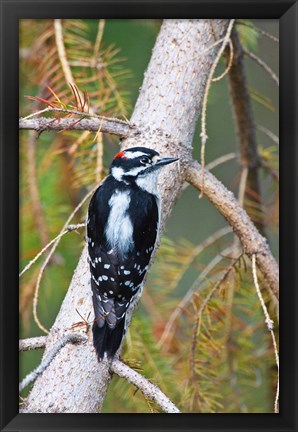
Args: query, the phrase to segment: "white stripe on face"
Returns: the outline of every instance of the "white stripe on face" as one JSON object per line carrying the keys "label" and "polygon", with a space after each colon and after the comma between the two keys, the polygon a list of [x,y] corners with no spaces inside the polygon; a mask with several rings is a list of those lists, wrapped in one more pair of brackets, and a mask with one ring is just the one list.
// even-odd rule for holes
{"label": "white stripe on face", "polygon": [[133,159],[141,156],[145,156],[150,157],[147,153],[139,151],[135,152],[129,151],[124,151],[125,155],[125,157],[129,159]]}
{"label": "white stripe on face", "polygon": [[111,172],[113,177],[117,180],[120,181],[122,180],[122,177],[124,173],[124,170],[122,168],[118,167],[113,167]]}

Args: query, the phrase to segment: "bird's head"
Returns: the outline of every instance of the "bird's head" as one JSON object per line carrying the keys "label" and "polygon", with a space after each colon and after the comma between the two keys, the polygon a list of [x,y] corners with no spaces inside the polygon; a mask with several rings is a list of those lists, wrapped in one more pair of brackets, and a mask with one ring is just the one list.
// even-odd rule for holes
{"label": "bird's head", "polygon": [[111,165],[110,173],[116,180],[120,181],[129,182],[134,181],[140,184],[144,183],[146,180],[154,182],[161,168],[178,160],[177,158],[160,157],[159,153],[152,149],[144,147],[134,147],[122,151],[116,154]]}

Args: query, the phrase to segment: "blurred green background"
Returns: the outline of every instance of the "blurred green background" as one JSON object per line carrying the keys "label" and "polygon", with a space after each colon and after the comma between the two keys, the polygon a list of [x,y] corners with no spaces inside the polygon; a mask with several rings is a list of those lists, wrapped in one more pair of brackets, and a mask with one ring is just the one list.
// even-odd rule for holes
{"label": "blurred green background", "polygon": [[[230,394],[234,387],[229,380],[217,381],[227,373],[222,369],[216,379],[212,376],[205,380],[206,394],[222,381],[222,395],[215,395],[209,404],[203,405],[203,412],[271,412],[274,389],[274,379],[268,378],[274,361],[272,351],[268,352],[268,341],[260,308],[251,287],[244,283],[235,302],[235,314],[246,325],[241,336],[236,331],[235,338],[241,347],[244,359],[234,355],[235,371],[240,364],[245,372],[237,377],[241,392],[229,400]],[[63,133],[44,132],[34,143],[38,191],[49,239],[57,235],[68,217],[78,203],[95,184],[96,176],[96,154],[90,158],[95,146],[91,139],[85,148],[78,148],[74,159],[64,148],[71,145],[71,136],[67,138],[64,145],[55,145],[55,140],[63,140]],[[142,367],[148,377],[158,383],[164,379],[162,386],[171,398],[191,412],[201,409],[188,406],[186,401],[191,399],[191,391],[187,386],[187,354],[173,349],[162,355],[155,346],[158,325],[162,327],[176,304],[214,255],[232,243],[231,236],[219,243],[216,248],[201,255],[199,260],[190,266],[173,291],[168,293],[169,302],[163,304],[160,310],[163,320],[158,324],[154,313],[150,314],[149,294],[137,311],[129,338],[127,353],[132,360],[141,361],[144,345],[149,345],[152,351]],[[169,264],[169,272],[179,272],[179,253],[185,254],[227,223],[206,198],[199,199],[197,190],[187,187],[174,208],[164,234],[166,238],[149,275],[145,290],[157,298],[167,281],[163,281],[161,275],[165,264]],[[121,50],[115,55],[123,59],[118,67],[130,70],[119,84],[125,102],[126,112],[125,117],[130,118],[161,23],[159,20],[106,20],[102,42],[102,50],[111,45]],[[71,279],[82,250],[84,232],[80,231],[63,237],[50,266],[46,270],[41,284],[38,308],[39,317],[46,328],[50,328],[54,321]],[[207,113],[207,133],[206,164],[227,153],[236,151],[237,145],[227,78],[213,84],[209,95]],[[42,244],[36,220],[33,213],[29,186],[31,175],[28,159],[28,146],[29,132],[23,130],[20,134],[20,271],[41,250]],[[255,121],[258,126],[264,127],[278,135],[279,119],[278,87],[264,70],[249,58],[245,58],[247,80],[252,100]],[[104,408],[105,412],[149,412],[155,409],[127,384],[114,377]],[[26,338],[43,334],[32,319],[32,298],[41,259],[21,278],[20,291],[20,338]],[[263,203],[266,219],[266,231],[272,252],[278,258],[278,231],[276,187],[267,172],[260,171]],[[253,51],[278,74],[278,44],[250,27],[238,25],[238,29],[247,49]],[[39,95],[41,83],[35,79],[35,68],[39,67],[27,57],[20,55],[20,115],[25,116],[36,110],[33,103],[23,96],[27,95]],[[24,22],[20,22],[20,50],[24,53],[31,48],[46,26],[51,24],[50,20]],[[214,169],[214,173],[233,193],[238,194],[240,171],[239,163],[234,159]],[[278,159],[278,148],[264,132],[257,130],[258,150],[270,155],[272,165],[276,168]],[[42,352],[27,352],[20,355],[20,380],[40,362]],[[119,145],[116,139],[104,136],[103,147],[103,160],[106,169]],[[277,20],[253,20],[257,27],[278,37],[279,27]],[[98,26],[98,20],[84,20],[90,40],[95,42]],[[193,144],[193,158],[200,159],[200,121],[198,124]],[[206,367],[210,373],[216,371],[216,359],[206,350]],[[185,317],[177,338],[183,347],[183,338],[190,338]],[[73,224],[85,221],[86,204],[74,219]],[[119,110],[112,105],[105,111],[110,115],[119,115]],[[225,69],[223,60],[216,70],[216,77]],[[137,337],[134,326],[142,329]],[[244,303],[250,312],[242,309]],[[220,308],[219,304],[213,304],[215,309]],[[252,369],[252,358],[255,365]]]}

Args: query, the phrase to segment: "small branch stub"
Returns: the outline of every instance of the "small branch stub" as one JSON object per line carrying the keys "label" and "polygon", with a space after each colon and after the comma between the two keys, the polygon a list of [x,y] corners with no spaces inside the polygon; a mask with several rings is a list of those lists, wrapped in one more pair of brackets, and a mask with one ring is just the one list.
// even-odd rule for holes
{"label": "small branch stub", "polygon": [[42,349],[44,348],[46,344],[47,338],[46,336],[41,336],[39,337],[34,337],[26,339],[20,340],[19,343],[19,351],[25,351],[38,349]]}

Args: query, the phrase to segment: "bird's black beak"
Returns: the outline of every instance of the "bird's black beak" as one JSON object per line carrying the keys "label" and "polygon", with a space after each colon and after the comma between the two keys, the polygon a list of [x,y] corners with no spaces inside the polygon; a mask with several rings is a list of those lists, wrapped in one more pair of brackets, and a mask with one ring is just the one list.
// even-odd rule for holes
{"label": "bird's black beak", "polygon": [[161,166],[165,165],[170,164],[179,160],[179,158],[163,158],[159,160],[158,160],[155,165],[156,166]]}

